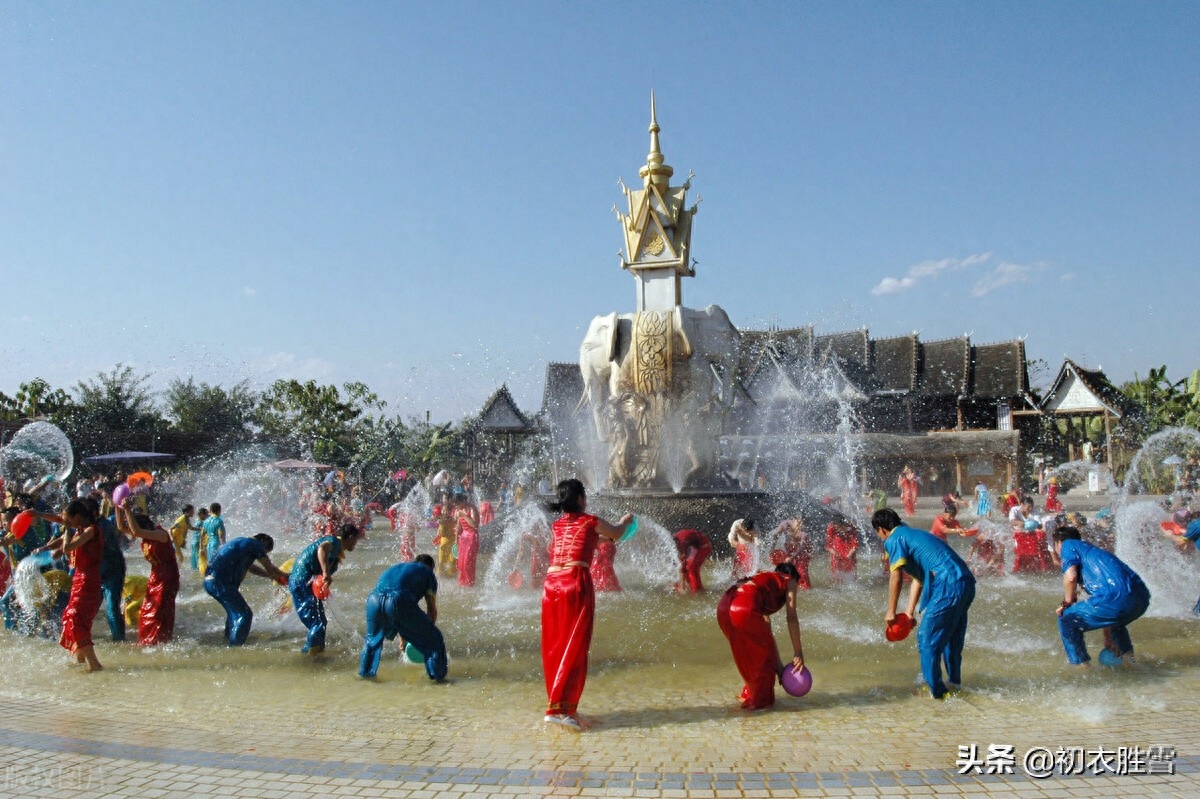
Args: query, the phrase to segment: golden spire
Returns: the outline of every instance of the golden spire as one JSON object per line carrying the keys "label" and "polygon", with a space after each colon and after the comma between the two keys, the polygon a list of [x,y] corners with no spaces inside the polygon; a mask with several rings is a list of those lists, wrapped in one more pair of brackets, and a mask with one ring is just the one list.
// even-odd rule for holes
{"label": "golden spire", "polygon": [[669,184],[669,179],[673,174],[673,169],[664,163],[664,158],[660,148],[659,135],[660,128],[657,122],[655,98],[652,88],[651,98],[650,149],[646,165],[639,170],[639,174],[647,187],[652,183],[659,187],[660,191],[666,189]]}

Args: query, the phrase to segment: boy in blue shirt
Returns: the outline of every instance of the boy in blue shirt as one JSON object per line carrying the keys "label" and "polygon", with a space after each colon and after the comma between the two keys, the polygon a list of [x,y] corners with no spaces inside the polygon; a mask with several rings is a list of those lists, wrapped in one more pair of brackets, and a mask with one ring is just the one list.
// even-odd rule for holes
{"label": "boy in blue shirt", "polygon": [[[1053,533],[1054,548],[1062,563],[1064,599],[1057,610],[1059,629],[1068,661],[1074,665],[1087,665],[1090,661],[1084,640],[1084,631],[1106,629],[1107,647],[1118,657],[1132,656],[1134,649],[1126,626],[1144,614],[1149,605],[1150,593],[1138,574],[1113,554],[1082,541],[1078,528],[1063,525]],[[1080,587],[1089,594],[1088,600],[1078,600],[1077,595]]]}
{"label": "boy in blue shirt", "polygon": [[966,563],[947,544],[928,532],[903,525],[898,514],[890,508],[883,508],[872,515],[872,525],[883,542],[889,561],[889,592],[885,623],[889,625],[895,620],[904,573],[913,577],[907,611],[910,618],[916,614],[918,598],[923,615],[918,630],[918,644],[922,673],[934,699],[942,699],[949,690],[942,677],[942,661],[946,666],[948,682],[956,689],[961,683],[961,666],[969,609],[975,595],[975,579]]}
{"label": "boy in blue shirt", "polygon": [[[378,668],[384,639],[390,640],[399,635],[424,655],[427,675],[434,681],[444,680],[447,673],[447,659],[443,634],[436,626],[437,614],[436,596],[438,585],[432,556],[422,553],[413,561],[392,566],[384,571],[366,601],[366,631],[359,672],[362,677],[375,677]],[[423,611],[418,603],[423,600],[427,610]]]}

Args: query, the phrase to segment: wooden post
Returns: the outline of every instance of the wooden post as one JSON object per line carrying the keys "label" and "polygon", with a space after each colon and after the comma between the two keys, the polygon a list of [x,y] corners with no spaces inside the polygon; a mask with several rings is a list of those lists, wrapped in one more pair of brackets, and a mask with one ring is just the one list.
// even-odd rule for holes
{"label": "wooden post", "polygon": [[1106,459],[1110,474],[1114,476],[1115,480],[1111,424],[1111,417],[1106,406],[1104,412],[1104,420],[1107,455]]}

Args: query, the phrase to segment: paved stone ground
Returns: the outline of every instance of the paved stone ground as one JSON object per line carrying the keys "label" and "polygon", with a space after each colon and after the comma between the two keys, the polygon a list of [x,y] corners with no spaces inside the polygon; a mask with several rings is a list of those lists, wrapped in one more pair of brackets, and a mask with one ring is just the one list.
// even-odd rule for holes
{"label": "paved stone ground", "polygon": [[[36,703],[9,697],[0,726],[0,748],[6,767],[0,778],[0,797],[319,796],[457,797],[570,796],[707,797],[1013,795],[1026,797],[1129,796],[1200,796],[1200,728],[1195,724],[1197,673],[1178,674],[1145,697],[1092,717],[971,692],[940,703],[909,692],[865,698],[857,704],[835,699],[782,703],[773,711],[749,714],[724,706],[685,705],[673,696],[665,708],[620,706],[586,717],[580,733],[549,727],[525,709],[502,702],[489,709],[406,710],[406,692],[415,693],[418,707],[436,690],[453,697],[456,686],[425,685],[416,680],[353,686],[385,691],[391,705],[375,712],[259,707],[249,695],[238,719],[184,718],[151,706],[121,712],[92,697],[76,703]],[[1038,748],[1079,747],[1083,773],[1066,775],[1051,764],[1044,780],[1027,775],[1025,753]],[[127,676],[67,674],[61,679],[101,688],[103,680]],[[962,748],[975,744],[980,769],[964,769]],[[1012,745],[1012,760],[988,752],[992,745]],[[1173,747],[1173,755],[1149,750],[1160,745]]]}

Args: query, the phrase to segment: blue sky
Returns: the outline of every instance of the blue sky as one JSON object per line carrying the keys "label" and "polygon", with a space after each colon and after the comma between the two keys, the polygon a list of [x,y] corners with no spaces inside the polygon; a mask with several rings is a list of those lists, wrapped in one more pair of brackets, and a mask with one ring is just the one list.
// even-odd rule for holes
{"label": "blue sky", "polygon": [[0,326],[0,391],[39,376],[62,388],[123,362],[152,375],[155,387],[189,374],[210,383],[267,385],[277,377],[368,383],[397,413],[449,420],[474,411],[504,381],[527,411],[539,406],[545,362],[573,361],[591,316],[634,308],[633,279],[619,268],[618,177],[635,186],[648,149],[649,95],[655,89],[665,159],[702,199],[693,241],[698,274],[685,285],[685,305],[721,304],[739,327],[816,325],[820,333],[868,327],[875,338],[918,332],[927,341],[969,333],[979,344],[1025,336],[1029,355],[1057,367],[1064,354],[1121,382],[1164,362],[1176,378],[1200,366],[1193,326],[1200,233],[1200,7],[1193,3],[198,3],[8,3],[0,7],[0,271],[8,301]]}

